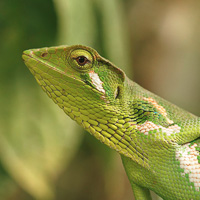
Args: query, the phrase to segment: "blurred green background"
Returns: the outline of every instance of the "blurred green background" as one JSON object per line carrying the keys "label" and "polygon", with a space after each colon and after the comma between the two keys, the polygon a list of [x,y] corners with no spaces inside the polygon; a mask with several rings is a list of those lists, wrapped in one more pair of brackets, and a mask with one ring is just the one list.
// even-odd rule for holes
{"label": "blurred green background", "polygon": [[129,77],[133,79],[144,87],[172,102],[195,114],[200,116],[200,22],[200,2],[196,0],[189,1],[129,0],[28,0],[20,0],[16,1],[8,0],[0,0],[0,7],[0,137],[0,200],[7,200],[95,200],[110,200],[133,199],[133,195],[118,154],[99,142],[72,121],[43,93],[31,74],[23,63],[21,57],[22,51],[26,49],[65,44],[83,44],[93,47],[103,56],[107,58],[125,71]]}

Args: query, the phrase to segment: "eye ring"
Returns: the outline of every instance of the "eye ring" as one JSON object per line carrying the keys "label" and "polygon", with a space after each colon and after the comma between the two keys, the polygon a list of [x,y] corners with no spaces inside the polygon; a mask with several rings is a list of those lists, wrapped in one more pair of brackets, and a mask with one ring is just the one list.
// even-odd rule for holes
{"label": "eye ring", "polygon": [[92,68],[93,66],[94,59],[93,54],[88,51],[84,49],[74,49],[74,51],[73,49],[68,57],[68,61],[72,68],[74,68],[76,70],[84,73]]}
{"label": "eye ring", "polygon": [[75,59],[80,66],[84,66],[86,63],[91,62],[84,56],[79,56],[76,58]]}

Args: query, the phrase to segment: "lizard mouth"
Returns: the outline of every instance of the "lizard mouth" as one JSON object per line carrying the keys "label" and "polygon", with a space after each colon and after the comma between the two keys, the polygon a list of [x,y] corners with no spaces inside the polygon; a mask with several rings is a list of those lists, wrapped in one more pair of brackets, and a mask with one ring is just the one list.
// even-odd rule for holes
{"label": "lizard mouth", "polygon": [[[30,67],[32,68],[35,66],[31,64],[31,61],[34,60],[37,62],[38,62],[38,64],[40,63],[48,68],[58,72],[61,74],[62,74],[66,75],[67,74],[57,68],[56,67],[58,66],[53,63],[45,60],[45,61],[39,57],[35,55],[33,51],[31,50],[27,50],[25,51],[24,51],[22,55],[22,59],[24,60],[25,64],[27,64],[30,69]],[[37,65],[36,63],[35,68]]]}
{"label": "lizard mouth", "polygon": [[[84,83],[83,81],[76,78],[59,69],[57,65],[47,60],[43,60],[43,59],[35,55],[33,51],[31,50],[25,50],[22,55],[22,60],[23,58],[24,62],[29,69],[35,71],[37,71],[38,68],[40,70],[44,73],[49,74],[54,77],[56,78],[60,78],[64,79],[69,78],[75,80],[79,82]],[[51,73],[52,72],[54,73]]]}

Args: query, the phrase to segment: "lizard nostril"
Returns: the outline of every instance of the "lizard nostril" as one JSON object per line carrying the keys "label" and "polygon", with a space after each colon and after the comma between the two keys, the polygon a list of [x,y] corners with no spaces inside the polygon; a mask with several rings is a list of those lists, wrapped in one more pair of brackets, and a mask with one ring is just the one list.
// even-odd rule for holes
{"label": "lizard nostril", "polygon": [[49,54],[45,52],[45,53],[40,54],[42,55],[40,56],[45,57]]}

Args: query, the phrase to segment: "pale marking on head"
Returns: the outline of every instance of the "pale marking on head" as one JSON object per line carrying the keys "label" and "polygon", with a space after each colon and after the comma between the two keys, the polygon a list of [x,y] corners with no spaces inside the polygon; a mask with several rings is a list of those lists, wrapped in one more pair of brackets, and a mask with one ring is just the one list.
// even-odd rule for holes
{"label": "pale marking on head", "polygon": [[180,163],[180,168],[184,169],[184,172],[181,174],[184,178],[185,176],[185,174],[189,174],[189,181],[194,183],[194,184],[196,191],[199,191],[200,185],[200,165],[198,162],[197,155],[198,157],[199,153],[195,148],[197,145],[196,143],[189,147],[190,143],[184,144],[186,145],[181,146],[181,148],[176,151],[176,158]]}
{"label": "pale marking on head", "polygon": [[167,113],[165,108],[157,103],[154,99],[150,97],[148,98],[143,97],[144,100],[149,102],[150,103],[158,110],[159,110],[159,111],[166,119],[169,124],[173,124],[174,122],[167,117]]}
{"label": "pale marking on head", "polygon": [[100,79],[98,75],[98,74],[93,71],[91,71],[90,70],[89,75],[92,81],[92,83],[96,88],[96,89],[105,94],[105,91],[102,85],[103,83]]}
{"label": "pale marking on head", "polygon": [[138,126],[136,127],[138,130],[146,135],[150,134],[149,133],[149,131],[157,130],[161,129],[164,134],[165,132],[167,136],[170,136],[172,134],[179,133],[181,128],[177,125],[174,125],[170,126],[167,128],[160,125],[157,125],[150,121],[146,121],[146,122],[140,125],[136,125]]}

